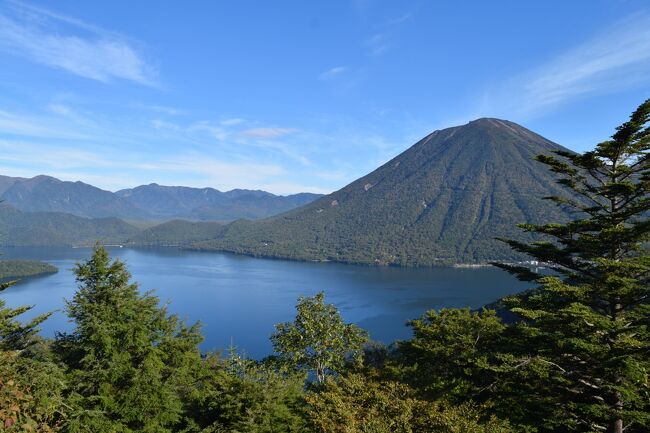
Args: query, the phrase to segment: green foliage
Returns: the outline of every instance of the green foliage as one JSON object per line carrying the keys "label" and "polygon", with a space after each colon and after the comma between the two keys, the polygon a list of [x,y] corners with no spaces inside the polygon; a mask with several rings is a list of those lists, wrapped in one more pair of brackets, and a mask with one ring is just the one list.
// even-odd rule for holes
{"label": "green foliage", "polygon": [[309,418],[315,432],[330,433],[457,433],[507,433],[514,432],[507,423],[490,416],[486,416],[474,405],[468,404],[456,407],[445,407],[438,404],[418,399],[414,391],[407,386],[396,382],[382,382],[360,375],[351,375],[334,380],[328,377],[322,389],[308,394],[307,399],[309,406]]}
{"label": "green foliage", "polygon": [[55,273],[59,270],[54,266],[44,262],[32,260],[0,260],[0,280],[15,279],[46,274]]}
{"label": "green foliage", "polygon": [[402,374],[404,381],[411,383],[427,396],[436,399],[442,398],[453,401],[465,401],[471,398],[475,398],[496,379],[491,365],[497,362],[498,354],[503,345],[505,326],[492,310],[473,312],[468,309],[444,309],[438,312],[431,310],[421,318],[408,323],[413,328],[413,337],[399,346],[401,361],[408,368]]}
{"label": "green foliage", "polygon": [[0,245],[11,246],[67,246],[92,245],[98,241],[108,244],[116,244],[124,242],[127,238],[132,237],[138,232],[137,228],[121,220],[114,218],[89,219],[64,213],[46,212],[23,212],[3,203],[0,203]]}
{"label": "green foliage", "polygon": [[111,262],[105,248],[96,247],[91,258],[75,268],[79,289],[71,301],[67,301],[67,312],[76,327],[71,334],[60,335],[56,343],[58,352],[69,371],[70,403],[75,409],[69,415],[67,431],[165,432],[181,422],[183,414],[182,394],[186,386],[192,382],[193,368],[199,360],[198,344],[202,340],[197,325],[189,328],[175,316],[168,314],[165,307],[159,307],[157,298],[148,293],[139,294],[137,285],[129,282],[130,276],[123,263],[117,260]]}
{"label": "green foliage", "polygon": [[0,351],[0,431],[7,432],[29,432],[48,433],[59,431],[61,425],[64,420],[64,400],[62,395],[65,382],[63,372],[52,362],[28,358],[23,356],[17,351]]}
{"label": "green foliage", "polygon": [[281,373],[267,365],[251,360],[245,360],[233,354],[225,360],[215,355],[208,356],[203,363],[202,373],[197,383],[196,389],[191,398],[190,411],[195,421],[197,430],[203,433],[215,432],[264,433],[296,433],[305,431],[304,373]]}
{"label": "green foliage", "polygon": [[[38,325],[48,318],[50,314],[44,314],[36,317],[24,324],[15,319],[27,311],[31,310],[32,306],[24,306],[16,308],[10,308],[6,307],[5,301],[0,297],[0,351],[5,350],[24,350],[33,344],[35,334],[39,331]],[[0,293],[15,284],[15,281],[0,283]]]}
{"label": "green foliage", "polygon": [[650,256],[646,247],[650,235],[650,99],[633,113],[629,121],[618,127],[612,139],[599,144],[594,151],[578,154],[558,151],[556,156],[539,156],[539,160],[560,176],[559,183],[573,193],[569,196],[553,196],[548,199],[575,211],[576,219],[564,224],[523,225],[524,230],[542,235],[544,239],[531,244],[507,241],[514,248],[550,265],[556,276],[533,275],[530,271],[510,266],[500,265],[524,279],[536,279],[540,285],[536,292],[506,299],[511,311],[524,319],[518,326],[523,361],[530,365],[546,364],[547,368],[539,370],[538,386],[531,390],[530,396],[541,404],[554,401],[554,416],[549,418],[550,429],[563,428],[570,431],[642,432],[650,423],[650,389],[648,385],[650,368]]}
{"label": "green foliage", "polygon": [[178,220],[174,220],[144,229],[136,235],[128,240],[127,244],[142,246],[183,246],[196,241],[213,238],[217,236],[223,229],[224,225],[217,222],[193,222]]}
{"label": "green foliage", "polygon": [[296,306],[297,314],[293,323],[288,322],[276,325],[276,331],[271,338],[275,350],[279,355],[279,359],[286,364],[294,368],[308,369],[314,372],[318,381],[323,382],[327,373],[340,371],[347,361],[360,361],[362,353],[362,346],[367,340],[367,332],[353,324],[345,324],[336,307],[324,302],[324,293],[320,292],[313,297],[301,297]]}
{"label": "green foliage", "polygon": [[[61,410],[63,403],[61,392],[64,386],[62,371],[49,360],[35,359],[34,355],[38,352],[39,339],[35,335],[38,331],[38,325],[48,318],[49,314],[41,315],[24,324],[17,320],[18,316],[30,310],[30,306],[7,308],[4,300],[0,298],[0,430],[11,432],[55,432],[62,417]],[[21,265],[6,267],[13,273],[25,272],[26,268]],[[16,281],[0,283],[0,292],[12,286]]]}

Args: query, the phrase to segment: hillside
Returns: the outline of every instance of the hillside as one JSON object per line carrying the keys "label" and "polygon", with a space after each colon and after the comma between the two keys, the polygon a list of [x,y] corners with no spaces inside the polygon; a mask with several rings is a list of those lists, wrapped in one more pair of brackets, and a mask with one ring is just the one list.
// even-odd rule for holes
{"label": "hillside", "polygon": [[307,260],[331,260],[345,262],[390,264],[420,266],[454,263],[479,263],[491,260],[508,260],[521,258],[507,246],[493,239],[500,236],[512,237],[517,223],[562,220],[567,218],[559,208],[541,198],[561,192],[554,175],[533,159],[535,155],[550,152],[560,146],[514,123],[503,120],[484,118],[459,126],[433,132],[384,165],[340,190],[293,211],[261,221],[237,221],[229,225],[214,239],[192,244],[196,249],[221,250],[261,256]]}
{"label": "hillside", "polygon": [[225,226],[217,222],[193,222],[181,220],[173,220],[143,230],[127,240],[125,244],[136,246],[183,246],[198,241],[213,238],[219,235]]}
{"label": "hillside", "polygon": [[136,227],[116,218],[107,218],[91,219],[63,213],[53,212],[23,212],[7,204],[0,204],[0,245],[7,246],[69,246],[92,245],[98,240],[106,244],[116,244],[136,235],[139,231]]}
{"label": "hillside", "polygon": [[48,263],[34,260],[0,260],[0,281],[4,281],[49,274],[58,272],[58,268]]}
{"label": "hillside", "polygon": [[177,186],[162,186],[155,183],[134,188],[117,191],[116,195],[142,211],[151,213],[159,219],[183,219],[210,221],[232,221],[240,218],[255,219],[272,216],[290,210],[308,203],[320,197],[320,194],[302,193],[285,196],[274,195],[266,191],[237,189],[225,192],[210,188],[196,188]]}

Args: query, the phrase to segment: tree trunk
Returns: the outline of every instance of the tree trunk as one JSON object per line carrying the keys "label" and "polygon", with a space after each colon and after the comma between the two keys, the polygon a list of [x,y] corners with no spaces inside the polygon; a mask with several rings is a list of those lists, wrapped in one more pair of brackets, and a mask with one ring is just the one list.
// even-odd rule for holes
{"label": "tree trunk", "polygon": [[[612,420],[608,429],[608,433],[623,433],[623,421],[617,413],[617,418]],[[613,406],[617,411],[621,411],[623,408],[623,403],[620,392],[616,391],[613,396]]]}
{"label": "tree trunk", "polygon": [[623,433],[623,420],[619,418],[612,421],[608,430],[608,433]]}

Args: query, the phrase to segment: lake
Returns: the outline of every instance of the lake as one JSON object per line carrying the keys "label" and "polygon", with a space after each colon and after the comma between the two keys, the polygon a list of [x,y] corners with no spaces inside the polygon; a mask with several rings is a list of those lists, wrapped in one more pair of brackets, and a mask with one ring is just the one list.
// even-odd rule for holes
{"label": "lake", "polygon": [[[418,317],[427,310],[445,307],[479,307],[506,295],[515,293],[529,287],[505,272],[495,268],[459,268],[445,267],[424,269],[373,267],[328,263],[308,263],[254,258],[232,254],[183,251],[173,248],[154,248],[142,249],[108,248],[111,255],[126,262],[130,271],[142,290],[153,290],[162,302],[169,302],[169,310],[191,322],[200,321],[205,340],[201,347],[204,351],[228,348],[232,343],[249,357],[260,358],[271,353],[270,337],[276,323],[292,320],[295,314],[294,306],[299,295],[309,296],[324,290],[327,302],[336,304],[346,321],[356,323],[367,330],[373,339],[387,343],[411,336],[405,321]],[[53,336],[56,331],[71,330],[71,325],[61,310],[65,300],[73,296],[76,286],[72,270],[76,262],[87,259],[92,251],[88,248],[3,248],[2,259],[39,259],[57,266],[60,273],[26,280],[0,294],[9,306],[36,305],[31,315],[57,310],[42,326],[44,336]]]}

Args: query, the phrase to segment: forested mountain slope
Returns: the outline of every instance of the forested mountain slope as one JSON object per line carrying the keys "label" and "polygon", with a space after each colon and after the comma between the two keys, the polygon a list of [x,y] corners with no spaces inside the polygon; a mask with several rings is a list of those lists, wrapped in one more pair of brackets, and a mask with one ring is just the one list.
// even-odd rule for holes
{"label": "forested mountain slope", "polygon": [[194,222],[182,220],[173,220],[144,229],[140,232],[126,240],[126,245],[141,246],[185,246],[194,242],[212,238],[220,235],[224,228],[224,224],[216,222]]}
{"label": "forested mountain slope", "polygon": [[459,262],[478,263],[490,260],[508,260],[521,258],[508,247],[493,238],[512,235],[516,223],[564,220],[568,217],[557,206],[541,198],[561,192],[552,173],[533,159],[537,154],[564,148],[514,123],[505,120],[482,118],[463,125],[433,132],[404,152],[366,176],[333,193],[293,211],[261,221],[237,221],[231,224],[215,239],[194,243],[194,248],[223,250],[255,255],[298,259],[424,266]]}
{"label": "forested mountain slope", "polygon": [[126,239],[134,236],[138,233],[139,229],[117,218],[108,218],[90,219],[64,213],[54,212],[24,212],[16,209],[10,205],[2,203],[0,207],[0,246],[85,246],[92,245],[98,241],[107,244],[121,244]]}

